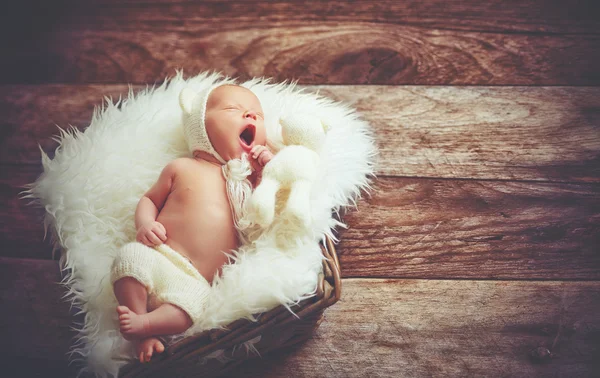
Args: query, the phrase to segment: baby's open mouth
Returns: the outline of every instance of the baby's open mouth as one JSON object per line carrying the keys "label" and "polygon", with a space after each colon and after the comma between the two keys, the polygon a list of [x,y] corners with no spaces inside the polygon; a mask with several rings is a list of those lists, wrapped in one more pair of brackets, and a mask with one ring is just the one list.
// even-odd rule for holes
{"label": "baby's open mouth", "polygon": [[242,132],[239,137],[243,144],[247,146],[248,147],[250,147],[254,140],[255,136],[255,126],[251,124],[250,124],[246,126]]}

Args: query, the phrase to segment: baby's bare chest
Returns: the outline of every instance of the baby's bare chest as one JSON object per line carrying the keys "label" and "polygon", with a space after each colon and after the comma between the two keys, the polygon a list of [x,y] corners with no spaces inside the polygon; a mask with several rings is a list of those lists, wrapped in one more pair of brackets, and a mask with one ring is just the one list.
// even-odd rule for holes
{"label": "baby's bare chest", "polygon": [[221,232],[232,227],[233,223],[229,202],[227,197],[225,181],[220,171],[208,171],[191,169],[184,172],[178,173],[171,186],[171,191],[168,196],[157,220],[163,224],[168,231],[171,227],[171,235],[175,236],[184,237],[186,232],[190,232],[194,235],[204,234],[217,231]]}
{"label": "baby's bare chest", "polygon": [[210,219],[214,217],[219,217],[223,214],[228,214],[230,211],[226,190],[225,180],[219,175],[212,174],[200,176],[189,173],[176,178],[173,183],[171,190],[161,212],[165,212],[165,215],[172,214],[182,218],[191,218],[199,220],[204,219]]}
{"label": "baby's bare chest", "polygon": [[159,213],[157,220],[164,225],[167,232],[167,244],[192,260],[203,259],[216,253],[236,247],[236,233],[226,192],[224,180],[214,179],[209,181],[205,176],[202,182],[195,180],[181,180],[173,184],[173,189]]}

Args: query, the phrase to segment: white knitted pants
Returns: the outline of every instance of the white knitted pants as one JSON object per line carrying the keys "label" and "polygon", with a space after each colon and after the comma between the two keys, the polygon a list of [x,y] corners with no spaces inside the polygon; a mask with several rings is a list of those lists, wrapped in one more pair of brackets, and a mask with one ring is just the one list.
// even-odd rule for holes
{"label": "white knitted pants", "polygon": [[144,285],[148,291],[149,303],[151,310],[163,303],[168,303],[178,306],[186,312],[195,324],[203,314],[204,309],[211,286],[207,280],[201,275],[187,259],[165,244],[152,248],[137,242],[125,244],[121,249],[112,265],[111,274],[111,284],[124,277],[132,277]]}

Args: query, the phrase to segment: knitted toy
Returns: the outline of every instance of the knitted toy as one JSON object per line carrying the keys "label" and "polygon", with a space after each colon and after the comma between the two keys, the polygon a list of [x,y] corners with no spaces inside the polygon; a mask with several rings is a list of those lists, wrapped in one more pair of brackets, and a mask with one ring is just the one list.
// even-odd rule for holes
{"label": "knitted toy", "polygon": [[[285,145],[265,166],[262,173],[262,180],[251,196],[248,207],[248,217],[255,223],[264,228],[268,227],[273,222],[276,208],[282,205],[282,214],[288,215],[303,227],[308,228],[311,222],[310,201],[310,195],[320,161],[319,153],[325,138],[325,133],[328,128],[317,118],[303,113],[281,118],[279,122],[282,128],[282,138]],[[278,191],[289,189],[289,193],[286,204],[276,204]]]}

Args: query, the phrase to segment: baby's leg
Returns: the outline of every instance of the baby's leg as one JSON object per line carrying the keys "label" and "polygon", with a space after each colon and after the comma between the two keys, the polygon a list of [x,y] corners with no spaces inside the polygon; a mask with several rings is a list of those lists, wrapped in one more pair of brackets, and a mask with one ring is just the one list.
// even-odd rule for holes
{"label": "baby's leg", "polygon": [[115,294],[121,306],[116,307],[119,315],[121,333],[127,340],[144,338],[159,335],[168,335],[180,333],[186,330],[192,325],[192,321],[188,314],[178,307],[167,303],[148,313],[147,310],[147,291],[143,284],[133,278],[125,277],[115,282],[114,287]]}
{"label": "baby's leg", "polygon": [[193,323],[189,315],[182,309],[174,305],[168,303],[164,303],[156,309],[144,315],[147,321],[146,335],[170,335],[182,333],[192,326]]}
{"label": "baby's leg", "polygon": [[145,286],[135,279],[131,277],[125,277],[115,281],[113,287],[115,295],[120,306],[116,307],[119,315],[119,320],[120,330],[124,338],[128,340],[139,338],[139,334],[145,328],[144,319],[140,316],[147,313],[147,291]]}
{"label": "baby's leg", "polygon": [[186,330],[193,324],[187,313],[177,307],[169,304],[164,304],[152,312],[147,313],[147,290],[143,284],[131,277],[124,277],[114,283],[114,291],[120,305],[116,308],[119,314],[120,328],[124,338],[129,340],[135,339],[136,354],[141,362],[148,362],[154,353],[162,353],[165,348],[161,341],[154,336],[180,333]]}
{"label": "baby's leg", "polygon": [[135,279],[130,277],[125,277],[115,281],[113,287],[116,297],[120,305],[116,308],[119,315],[120,330],[124,338],[128,340],[134,339],[134,345],[136,349],[136,356],[138,356],[140,362],[148,362],[154,353],[161,353],[166,349],[161,341],[155,337],[147,337],[143,338],[138,336],[136,330],[140,328],[144,328],[144,321],[143,317],[147,312],[147,291],[144,285]]}

